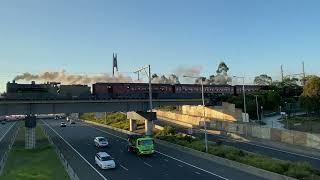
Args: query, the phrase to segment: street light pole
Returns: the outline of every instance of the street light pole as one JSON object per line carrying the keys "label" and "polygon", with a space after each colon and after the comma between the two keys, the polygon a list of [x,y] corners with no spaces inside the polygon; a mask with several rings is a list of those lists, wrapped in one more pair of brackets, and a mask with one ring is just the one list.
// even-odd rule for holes
{"label": "street light pole", "polygon": [[204,129],[205,131],[205,151],[208,152],[208,148],[207,133],[207,125],[205,119],[205,108],[204,93],[204,86],[203,82],[204,84],[203,80],[204,82],[204,77],[198,77],[188,76],[184,76],[182,77],[197,78],[201,78],[201,90],[202,98],[203,114]]}
{"label": "street light pole", "polygon": [[207,125],[205,119],[205,109],[204,94],[204,88],[203,81],[203,77],[201,77],[201,81],[202,93],[202,97],[203,113],[204,122],[205,136],[205,148],[206,152],[208,152],[208,148],[207,137]]}

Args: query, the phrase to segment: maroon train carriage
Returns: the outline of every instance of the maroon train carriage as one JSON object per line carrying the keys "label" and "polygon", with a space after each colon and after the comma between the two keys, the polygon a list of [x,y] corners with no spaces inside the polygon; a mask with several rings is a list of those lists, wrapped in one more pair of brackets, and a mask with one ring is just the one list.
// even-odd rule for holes
{"label": "maroon train carriage", "polygon": [[[95,83],[97,84],[93,84],[93,95],[97,97],[99,99],[111,99],[109,98],[118,99],[145,99],[149,97],[149,84],[147,83]],[[173,86],[168,84],[152,84],[152,89],[153,97],[156,98],[165,98],[165,95],[172,94],[173,92]]]}

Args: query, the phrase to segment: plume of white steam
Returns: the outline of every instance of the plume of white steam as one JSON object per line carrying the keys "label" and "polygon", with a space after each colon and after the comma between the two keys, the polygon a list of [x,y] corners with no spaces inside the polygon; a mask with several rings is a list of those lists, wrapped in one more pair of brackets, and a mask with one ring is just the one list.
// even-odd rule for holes
{"label": "plume of white steam", "polygon": [[219,73],[215,76],[214,76],[212,84],[221,85],[225,85],[232,81],[231,77],[228,76],[227,72],[221,72],[223,73]]}
{"label": "plume of white steam", "polygon": [[157,74],[154,74],[152,78],[152,83],[161,84],[180,84],[180,82],[178,76],[177,76],[173,74],[171,74],[168,78],[164,75],[163,74],[160,78]]}
{"label": "plume of white steam", "polygon": [[196,65],[198,66],[187,67],[189,66],[180,66],[174,70],[174,74],[178,76],[199,76],[202,69],[202,66]]}
{"label": "plume of white steam", "polygon": [[32,74],[28,72],[22,74],[15,77],[14,80],[18,81],[19,80],[24,80],[28,81],[33,80],[43,81],[48,82],[46,81],[53,82],[60,82],[63,84],[92,84],[98,82],[121,82],[126,83],[133,82],[132,78],[121,74],[116,75],[118,76],[113,77],[107,74],[95,75],[91,76],[85,75],[77,75],[69,74],[64,70],[63,70],[59,72],[46,72],[39,74]]}

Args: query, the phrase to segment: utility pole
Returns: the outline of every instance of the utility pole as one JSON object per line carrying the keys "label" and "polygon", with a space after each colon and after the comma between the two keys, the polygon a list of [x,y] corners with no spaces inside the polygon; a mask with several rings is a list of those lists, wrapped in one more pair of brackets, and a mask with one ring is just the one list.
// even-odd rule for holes
{"label": "utility pole", "polygon": [[[151,79],[152,81],[151,72],[151,66],[149,65],[144,67],[143,67],[134,72],[134,73],[138,73],[138,79],[139,77],[139,72],[143,71],[145,72],[149,79],[149,105],[150,111],[151,113],[153,108],[152,99],[152,92]],[[148,69],[148,72],[145,70]]]}
{"label": "utility pole", "polygon": [[204,93],[204,79],[206,78],[202,77],[190,76],[184,75],[183,77],[193,78],[196,79],[201,78],[201,91],[202,97],[203,113],[203,120],[204,124],[205,136],[205,151],[208,152],[208,147],[207,132],[207,125],[205,119],[205,108]]}
{"label": "utility pole", "polygon": [[259,108],[258,103],[258,95],[255,95],[256,104],[256,108],[258,121],[260,121],[259,112],[259,110],[258,106]]}
{"label": "utility pole", "polygon": [[306,81],[305,77],[306,79],[305,71],[304,60],[302,63],[302,73],[303,77],[302,84],[304,86]]}
{"label": "utility pole", "polygon": [[284,78],[283,67],[281,64],[281,79],[283,83]]}
{"label": "utility pole", "polygon": [[243,101],[244,106],[245,120],[247,120],[247,115],[246,106],[246,102],[245,87],[245,83],[244,85],[245,81],[244,83],[245,77],[244,76],[242,77],[236,76],[232,76],[235,78],[241,78],[243,81],[242,87]]}

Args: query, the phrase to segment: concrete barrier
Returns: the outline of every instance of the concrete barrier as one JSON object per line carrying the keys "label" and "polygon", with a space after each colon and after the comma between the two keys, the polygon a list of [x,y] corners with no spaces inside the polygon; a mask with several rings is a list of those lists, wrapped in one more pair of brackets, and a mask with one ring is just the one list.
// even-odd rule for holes
{"label": "concrete barrier", "polygon": [[296,180],[296,179],[282,175],[254,167],[237,162],[226,159],[206,153],[195,150],[182,146],[176,144],[168,143],[168,142],[156,139],[156,143],[160,144],[167,147],[175,149],[182,152],[190,154],[194,156],[214,162],[221,165],[237,169],[253,175],[272,180]]}
{"label": "concrete barrier", "polygon": [[319,135],[311,134],[307,134],[307,146],[317,149],[320,149],[320,137]]}
{"label": "concrete barrier", "polygon": [[293,144],[302,146],[306,146],[307,144],[307,133],[300,132],[296,131],[294,131],[293,134]]}
{"label": "concrete barrier", "polygon": [[282,131],[280,129],[272,128],[271,128],[270,132],[271,130],[270,139],[276,141],[281,141]]}
{"label": "concrete barrier", "polygon": [[291,131],[286,130],[282,130],[281,137],[281,141],[286,143],[293,144],[293,133],[292,135]]}

